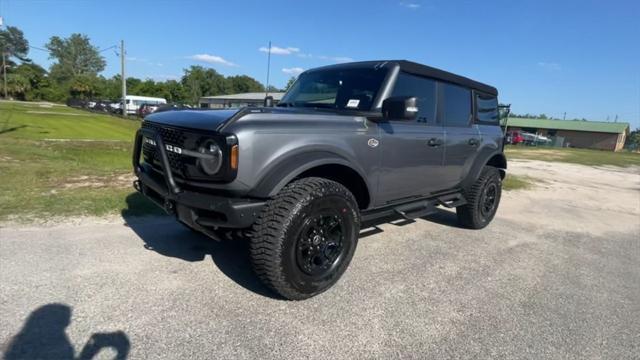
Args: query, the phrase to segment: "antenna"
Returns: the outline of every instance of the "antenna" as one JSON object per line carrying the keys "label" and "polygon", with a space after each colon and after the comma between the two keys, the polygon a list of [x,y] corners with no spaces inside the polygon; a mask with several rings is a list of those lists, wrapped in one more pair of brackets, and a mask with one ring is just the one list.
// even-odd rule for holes
{"label": "antenna", "polygon": [[265,97],[268,96],[269,90],[269,84],[270,66],[271,47],[271,41],[269,41],[268,52],[268,58],[267,75],[265,93]]}

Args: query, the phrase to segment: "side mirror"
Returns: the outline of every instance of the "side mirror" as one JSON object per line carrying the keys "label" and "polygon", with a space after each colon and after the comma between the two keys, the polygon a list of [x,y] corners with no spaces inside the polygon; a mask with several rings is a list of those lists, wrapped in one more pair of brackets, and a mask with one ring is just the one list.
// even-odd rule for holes
{"label": "side mirror", "polygon": [[384,119],[391,120],[412,120],[416,118],[418,112],[418,108],[416,105],[417,99],[414,97],[398,96],[400,97],[391,97],[384,100],[382,106],[382,114]]}
{"label": "side mirror", "polygon": [[267,96],[266,96],[264,100],[264,107],[273,107],[273,96],[269,96],[271,95]]}

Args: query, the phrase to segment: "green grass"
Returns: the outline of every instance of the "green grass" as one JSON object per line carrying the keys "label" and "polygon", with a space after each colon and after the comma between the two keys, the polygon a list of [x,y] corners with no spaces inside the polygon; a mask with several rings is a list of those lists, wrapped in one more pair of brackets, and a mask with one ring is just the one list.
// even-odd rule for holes
{"label": "green grass", "polygon": [[528,177],[512,175],[508,173],[503,182],[503,190],[509,191],[514,190],[524,190],[529,188],[533,186],[533,179]]}
{"label": "green grass", "polygon": [[0,219],[28,217],[39,217],[73,215],[100,215],[122,211],[129,215],[140,215],[154,211],[154,206],[133,192],[131,185],[131,170],[130,159],[134,132],[140,126],[137,121],[126,120],[106,115],[94,114],[61,106],[41,107],[36,104],[8,102],[0,102]]}
{"label": "green grass", "polygon": [[506,146],[505,152],[508,159],[526,159],[550,161],[563,162],[594,166],[611,166],[626,167],[634,165],[640,167],[640,154],[623,151],[624,152],[616,152],[586,149],[560,148],[517,146]]}

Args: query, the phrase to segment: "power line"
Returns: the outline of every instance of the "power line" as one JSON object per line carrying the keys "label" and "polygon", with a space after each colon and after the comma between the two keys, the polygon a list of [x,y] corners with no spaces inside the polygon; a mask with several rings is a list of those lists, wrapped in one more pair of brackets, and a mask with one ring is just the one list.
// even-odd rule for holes
{"label": "power line", "polygon": [[114,48],[118,48],[120,46],[116,45],[113,45],[104,49],[98,49],[98,52],[102,53],[103,52]]}
{"label": "power line", "polygon": [[34,49],[42,51],[49,53],[50,51],[47,49],[42,48],[30,45],[27,47]]}

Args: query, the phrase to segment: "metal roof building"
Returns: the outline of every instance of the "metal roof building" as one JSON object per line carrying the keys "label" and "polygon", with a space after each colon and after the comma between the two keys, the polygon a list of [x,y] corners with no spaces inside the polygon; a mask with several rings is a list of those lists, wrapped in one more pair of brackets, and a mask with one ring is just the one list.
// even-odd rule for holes
{"label": "metal roof building", "polygon": [[570,120],[517,118],[509,118],[505,124],[509,130],[520,130],[547,136],[552,137],[561,137],[565,146],[580,148],[588,148],[604,150],[617,151],[623,148],[626,137],[629,132],[629,124],[624,122],[605,122]]}
{"label": "metal roof building", "polygon": [[[262,106],[266,95],[265,92],[252,92],[248,93],[244,93],[225,95],[212,96],[200,97],[199,103],[201,108],[232,108],[250,106]],[[269,92],[269,96],[272,96],[274,100],[274,104],[277,104],[282,98],[285,92]]]}

